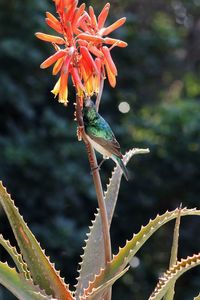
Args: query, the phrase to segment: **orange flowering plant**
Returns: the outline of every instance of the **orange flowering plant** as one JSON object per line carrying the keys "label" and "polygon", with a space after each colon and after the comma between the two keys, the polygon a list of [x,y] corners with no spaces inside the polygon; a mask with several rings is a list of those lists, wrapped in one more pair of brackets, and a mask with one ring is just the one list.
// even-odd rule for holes
{"label": "orange flowering plant", "polygon": [[54,54],[48,58],[41,64],[41,68],[46,68],[54,64],[52,75],[61,74],[52,91],[56,98],[58,94],[58,101],[66,105],[68,101],[68,80],[70,75],[78,96],[88,96],[99,95],[103,86],[103,82],[107,75],[110,85],[115,88],[116,83],[117,69],[110,53],[113,47],[126,47],[127,43],[123,41],[108,37],[105,37],[125,23],[126,18],[121,18],[111,25],[105,28],[105,23],[109,12],[110,6],[109,2],[105,6],[97,18],[91,5],[87,13],[85,3],[78,6],[78,0],[54,0],[58,17],[53,16],[50,12],[46,12],[46,22],[59,36],[50,35],[38,32],[35,36],[44,41],[51,42],[55,50]]}
{"label": "orange flowering plant", "polygon": [[53,75],[61,74],[52,91],[65,106],[68,101],[68,81],[70,76],[76,91],[76,110],[79,132],[85,143],[92,172],[99,208],[89,229],[81,257],[81,261],[78,269],[79,275],[75,288],[71,289],[60,275],[21,216],[13,201],[0,181],[0,203],[8,218],[17,242],[18,248],[11,246],[10,242],[0,235],[0,243],[9,254],[15,265],[14,269],[7,263],[0,261],[0,283],[21,300],[111,300],[112,294],[111,289],[114,282],[127,272],[133,258],[146,241],[162,226],[173,219],[176,219],[169,270],[160,278],[156,287],[150,296],[148,300],[173,300],[175,282],[184,272],[200,264],[200,253],[178,261],[177,256],[180,219],[183,216],[193,215],[200,216],[200,210],[194,209],[180,208],[157,216],[144,226],[121,248],[116,255],[113,255],[110,239],[110,227],[118,197],[122,174],[127,163],[136,154],[149,153],[148,149],[131,149],[123,156],[119,151],[119,145],[111,132],[113,151],[120,154],[121,161],[115,168],[107,186],[107,190],[103,193],[99,171],[93,147],[85,132],[82,112],[91,96],[96,96],[96,108],[92,105],[94,120],[100,119],[104,126],[109,129],[107,124],[97,112],[105,78],[107,77],[111,86],[115,88],[116,82],[117,70],[110,53],[113,47],[127,47],[126,42],[106,36],[124,24],[126,18],[122,18],[106,28],[105,24],[110,8],[109,2],[105,5],[98,17],[96,17],[93,9],[90,5],[88,12],[84,3],[78,6],[78,0],[54,0],[56,9],[57,18],[47,11],[46,16],[46,23],[60,35],[56,36],[37,32],[36,36],[40,39],[52,43],[56,52],[41,64],[41,68],[47,68],[54,64],[53,69]]}

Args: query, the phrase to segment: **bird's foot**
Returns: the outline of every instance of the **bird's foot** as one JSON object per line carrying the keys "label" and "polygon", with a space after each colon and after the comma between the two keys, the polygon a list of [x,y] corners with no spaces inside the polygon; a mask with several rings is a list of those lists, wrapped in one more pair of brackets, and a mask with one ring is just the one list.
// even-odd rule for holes
{"label": "bird's foot", "polygon": [[92,168],[91,170],[91,174],[92,176],[93,172],[97,170],[100,171],[100,170],[99,166]]}
{"label": "bird's foot", "polygon": [[103,159],[99,164],[98,166],[92,169],[91,170],[91,176],[92,174],[95,170],[96,170],[100,171],[101,169],[101,167],[103,163],[106,159]]}

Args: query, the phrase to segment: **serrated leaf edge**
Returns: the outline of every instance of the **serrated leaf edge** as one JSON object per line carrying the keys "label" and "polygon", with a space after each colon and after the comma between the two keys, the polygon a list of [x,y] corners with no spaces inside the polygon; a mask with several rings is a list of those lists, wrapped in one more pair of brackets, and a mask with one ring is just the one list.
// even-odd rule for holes
{"label": "serrated leaf edge", "polygon": [[200,293],[195,297],[194,298],[193,300],[200,300]]}
{"label": "serrated leaf edge", "polygon": [[[23,285],[23,287],[28,286],[28,288],[27,292],[34,295],[38,295],[39,296],[43,298],[41,299],[48,300],[58,300],[56,299],[55,299],[50,296],[46,295],[45,291],[40,289],[40,287],[39,286],[34,284],[32,279],[27,279],[21,274],[17,272],[15,267],[10,267],[7,262],[1,262],[0,260],[0,271],[2,265],[8,268],[9,271],[13,273],[15,273],[11,275],[18,276],[18,280],[22,281]],[[1,284],[11,291],[13,293],[12,289],[9,289],[9,287],[3,283],[2,279],[1,278],[1,272],[0,274],[0,280]]]}
{"label": "serrated leaf edge", "polygon": [[[51,269],[56,276],[60,281],[61,284],[65,290],[68,295],[69,293],[70,299],[66,297],[66,300],[74,300],[74,298],[71,291],[69,289],[69,285],[65,283],[65,282],[64,278],[60,276],[60,271],[56,270],[55,265],[55,263],[53,263],[50,261],[50,257],[46,255],[44,248],[43,250],[40,244],[37,240],[35,236],[30,230],[27,224],[24,220],[23,216],[19,213],[19,209],[15,206],[14,200],[12,199],[10,194],[8,193],[6,188],[3,184],[1,180],[0,182],[0,186],[3,190],[5,194],[9,199],[11,202],[13,207],[19,215],[21,218],[24,224],[27,229],[31,233],[35,243],[40,249],[45,259],[49,265]],[[50,289],[55,292],[54,287],[49,280],[50,285]],[[1,202],[1,196],[0,198],[0,202],[4,209],[4,205],[2,200]],[[44,267],[43,269],[46,274],[46,271]],[[6,211],[5,208],[4,210]]]}
{"label": "serrated leaf edge", "polygon": [[31,275],[26,263],[23,259],[21,254],[17,251],[16,247],[15,247],[11,245],[9,240],[4,239],[3,235],[1,233],[0,235],[0,243],[9,254],[12,258],[19,272],[23,275],[26,280],[31,279]]}
{"label": "serrated leaf edge", "polygon": [[[181,219],[181,215],[182,203],[179,208],[179,212],[175,221],[173,236],[171,251],[170,259],[169,268],[173,266],[177,262],[178,258],[178,252],[179,236]],[[174,299],[175,291],[175,280],[170,286],[168,290],[164,296],[163,300],[172,300]]]}
{"label": "serrated leaf edge", "polygon": [[102,285],[97,288],[94,288],[91,293],[90,292],[86,298],[86,300],[94,300],[94,296],[95,297],[100,293],[104,292],[104,291],[115,283],[115,281],[116,281],[120,278],[129,270],[130,266],[127,267],[122,271],[115,276],[109,280],[107,281]]}
{"label": "serrated leaf edge", "polygon": [[[172,211],[167,211],[161,215],[158,214],[154,219],[149,221],[146,226],[141,226],[140,231],[136,234],[134,234],[132,240],[127,240],[124,247],[119,247],[118,254],[114,255],[112,261],[107,264],[105,268],[101,268],[100,272],[94,276],[94,280],[90,281],[88,287],[84,289],[84,293],[81,295],[80,300],[85,300],[85,297],[90,293],[92,289],[97,287],[102,284],[102,280],[106,277],[106,280],[108,280],[124,269],[131,259],[151,235],[161,227],[161,226],[175,218],[177,216],[179,209],[176,209]],[[191,209],[183,208],[181,211],[181,216],[196,215],[200,216],[200,211],[195,208]],[[122,252],[125,251],[128,253],[126,255],[122,256]],[[139,236],[143,230],[144,232],[138,241]],[[122,257],[121,261],[122,262],[118,261],[121,255]],[[117,263],[117,267],[114,265]],[[134,243],[134,249],[133,246]]]}
{"label": "serrated leaf edge", "polygon": [[[76,290],[75,294],[77,299],[78,299],[80,295],[79,292],[77,295],[77,288],[79,284],[81,281],[82,274],[81,274],[83,262],[84,261],[85,251],[87,248],[87,244],[91,235],[92,230],[99,217],[99,210],[97,207],[97,210],[94,215],[94,220],[91,221],[91,225],[89,227],[89,231],[90,232],[86,233],[87,238],[84,240],[85,246],[82,247],[83,252],[80,256],[81,259],[78,265],[79,265],[78,273],[79,273],[78,277],[76,278],[77,282],[75,286]],[[120,184],[123,172],[122,171],[120,167],[116,165],[113,170],[110,179],[109,177],[109,182],[106,186],[106,190],[104,194],[104,200],[107,205],[107,196],[109,193],[109,189],[112,188],[112,182],[115,175],[117,174],[117,182],[115,190],[115,194],[114,198],[117,198],[119,191]],[[148,148],[144,149],[134,148],[126,152],[123,157],[123,161],[125,165],[126,165],[133,156],[139,154],[145,154],[149,153],[149,149]],[[110,217],[108,214],[108,219],[109,225],[111,224],[113,212],[114,212],[115,206],[117,201],[116,201],[111,212],[110,213]],[[85,276],[84,274],[84,278],[85,280]],[[80,288],[81,292],[82,288]]]}
{"label": "serrated leaf edge", "polygon": [[194,256],[189,256],[185,259],[182,259],[179,261],[162,275],[162,277],[160,277],[159,281],[156,287],[151,295],[148,300],[158,300],[162,299],[162,298],[165,293],[165,291],[164,291],[167,285],[169,285],[171,281],[177,280],[181,275],[190,269],[196,266],[200,265],[200,253],[196,254],[192,255]]}

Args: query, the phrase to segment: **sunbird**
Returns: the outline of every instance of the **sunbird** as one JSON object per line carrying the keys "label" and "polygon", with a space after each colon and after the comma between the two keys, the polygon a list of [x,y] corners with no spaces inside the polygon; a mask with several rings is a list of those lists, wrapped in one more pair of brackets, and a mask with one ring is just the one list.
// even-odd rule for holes
{"label": "sunbird", "polygon": [[86,99],[84,104],[83,111],[83,118],[85,130],[86,135],[88,140],[96,151],[103,155],[103,160],[99,166],[99,167],[105,159],[110,158],[118,165],[119,165],[123,172],[125,178],[128,182],[128,172],[122,160],[123,156],[120,150],[120,145],[116,139],[114,134],[109,125],[106,121],[96,110],[95,105],[91,99]]}

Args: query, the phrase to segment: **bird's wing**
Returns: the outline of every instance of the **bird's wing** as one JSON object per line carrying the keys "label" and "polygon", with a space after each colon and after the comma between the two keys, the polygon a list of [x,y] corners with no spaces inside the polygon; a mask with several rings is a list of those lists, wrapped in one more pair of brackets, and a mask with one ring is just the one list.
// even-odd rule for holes
{"label": "bird's wing", "polygon": [[115,155],[120,158],[122,158],[123,157],[120,151],[120,147],[117,141],[115,140],[117,139],[111,140],[106,140],[103,138],[94,136],[90,134],[88,134],[90,138],[96,142],[96,143],[100,145],[106,150],[110,153]]}
{"label": "bird's wing", "polygon": [[101,129],[98,128],[98,124],[95,124],[95,126],[90,126],[87,128],[87,132],[88,136],[98,144],[100,145],[106,150],[112,154],[116,155],[117,157],[121,158],[123,157],[120,151],[120,146],[115,137],[110,127],[107,122],[104,122],[104,126],[101,122]]}

